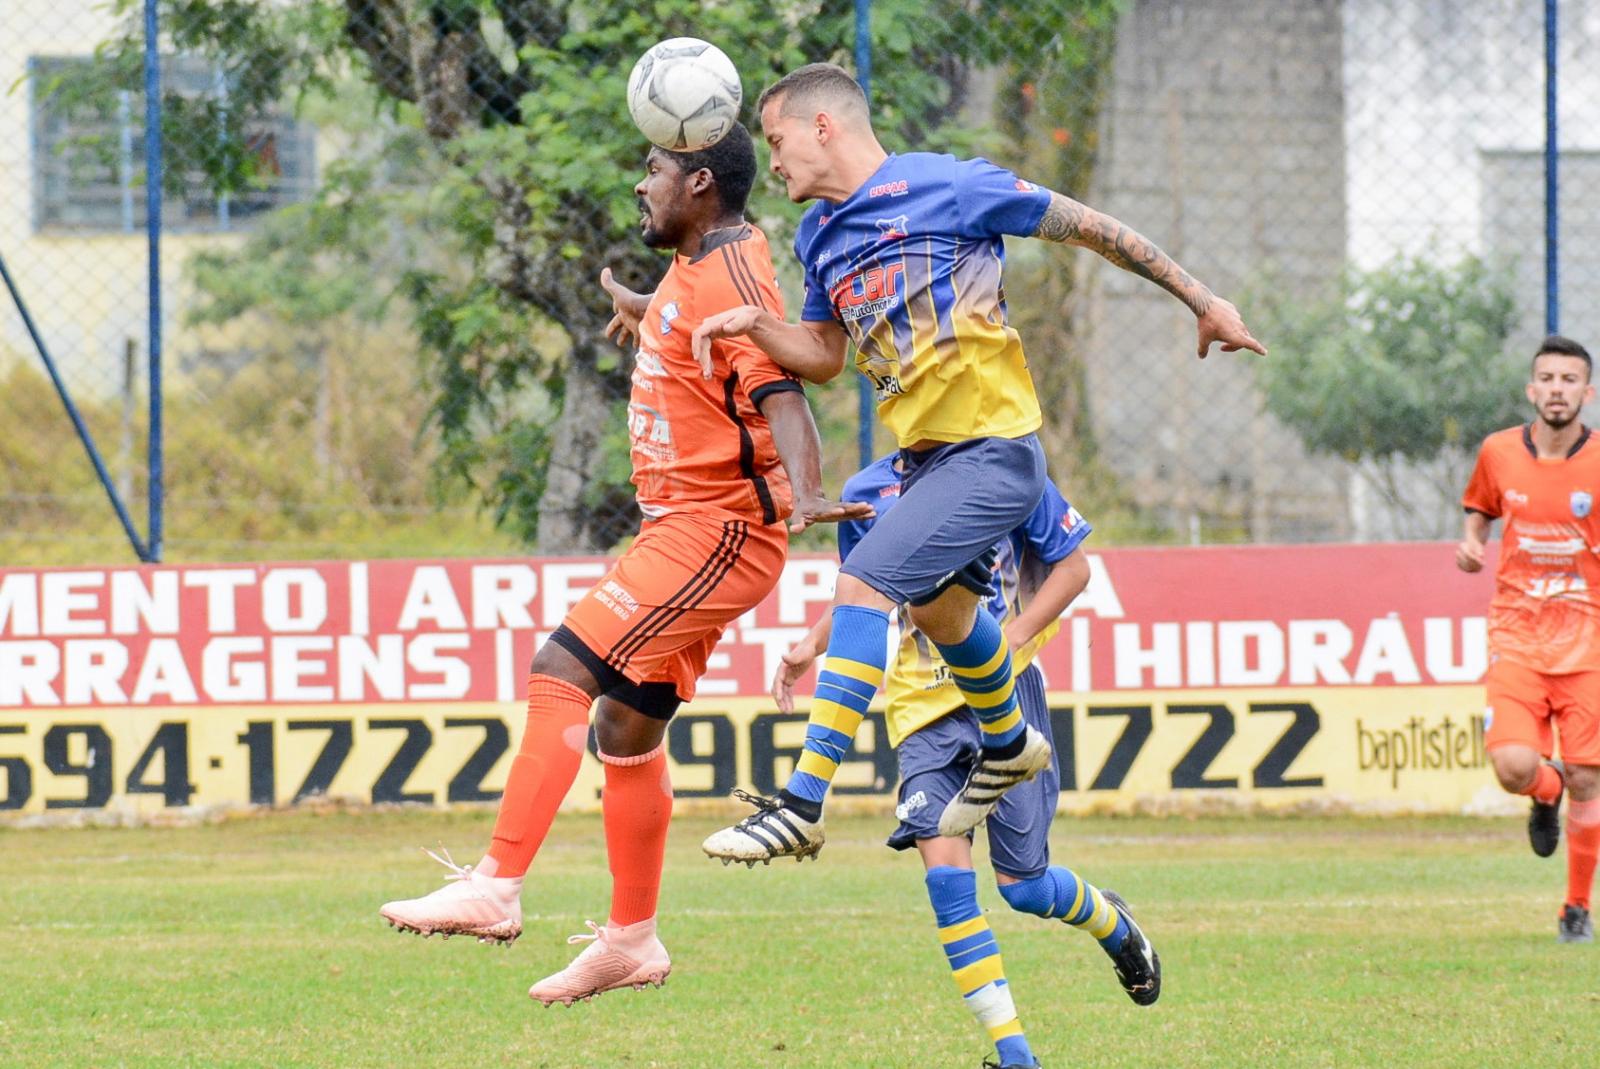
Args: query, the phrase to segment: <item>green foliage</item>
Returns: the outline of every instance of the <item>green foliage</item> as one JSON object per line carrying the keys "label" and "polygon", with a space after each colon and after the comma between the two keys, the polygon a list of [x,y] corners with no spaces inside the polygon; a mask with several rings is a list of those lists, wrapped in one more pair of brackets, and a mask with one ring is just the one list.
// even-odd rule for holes
{"label": "green foliage", "polygon": [[[595,279],[604,265],[634,288],[652,289],[664,260],[638,244],[633,192],[646,146],[627,117],[624,87],[634,59],[656,40],[677,35],[702,36],[723,45],[743,74],[748,126],[761,88],[801,63],[822,60],[852,63],[854,0],[674,0],[535,3],[523,0],[313,0],[289,5],[162,0],[165,47],[210,58],[227,74],[227,100],[169,97],[165,127],[176,170],[205,175],[220,191],[255,182],[247,130],[289,99],[309,110],[351,93],[351,71],[365,86],[366,117],[342,116],[379,140],[430,149],[394,167],[359,162],[326,168],[322,193],[255,236],[239,253],[205,256],[193,266],[211,322],[264,311],[297,332],[341,316],[380,317],[401,296],[428,357],[429,419],[440,433],[442,473],[473,485],[501,521],[526,540],[538,536],[551,449],[586,455],[582,500],[561,503],[569,512],[583,509],[589,542],[603,549],[631,528],[625,437],[612,400],[626,393],[628,368],[601,335],[610,312]],[[1046,6],[987,0],[876,0],[872,96],[879,130],[889,148],[984,149],[1006,159],[1032,131],[1011,102],[1042,73],[1073,74],[1102,58],[1117,0],[1069,0]],[[59,92],[104,93],[109,86],[136,89],[142,30],[135,0],[115,0],[126,27],[103,51],[103,75]],[[799,214],[770,179],[756,187],[750,211],[781,250]],[[1006,122],[998,128],[969,115],[975,75],[983,67],[999,71]],[[569,389],[574,375],[601,388]],[[609,427],[597,440],[579,431]]]}
{"label": "green foliage", "polygon": [[[206,366],[169,395],[166,411],[166,557],[167,561],[502,554],[516,550],[517,540],[495,531],[489,517],[432,481],[428,467],[439,452],[433,435],[417,436],[428,403],[412,386],[411,374],[395,375],[392,362],[405,340],[348,331],[349,349],[334,348],[331,382],[303,373],[296,350],[265,347],[236,372]],[[0,413],[29,431],[0,436],[0,556],[10,565],[56,565],[132,558],[130,549],[53,390],[34,362],[0,352]],[[144,456],[141,397],[129,401],[131,419],[123,421],[121,401],[78,395],[76,400],[139,527],[147,490],[143,469],[132,460]],[[319,407],[317,390],[330,390],[328,403]]]}
{"label": "green foliage", "polygon": [[1268,323],[1261,336],[1273,338],[1274,356],[1254,363],[1269,411],[1299,436],[1309,451],[1356,461],[1428,461],[1444,452],[1471,449],[1488,433],[1517,422],[1522,413],[1526,363],[1506,352],[1506,342],[1515,326],[1515,303],[1503,273],[1474,257],[1449,265],[1421,256],[1399,259],[1375,271],[1347,271],[1338,293],[1321,302],[1298,308],[1268,290],[1261,295]]}

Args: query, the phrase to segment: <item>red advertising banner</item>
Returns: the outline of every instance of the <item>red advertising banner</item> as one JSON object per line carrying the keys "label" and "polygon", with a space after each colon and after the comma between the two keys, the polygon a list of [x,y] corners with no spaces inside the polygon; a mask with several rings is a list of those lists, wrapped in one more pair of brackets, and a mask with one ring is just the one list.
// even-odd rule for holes
{"label": "red advertising banner", "polygon": [[[533,651],[608,566],[601,559],[395,561],[0,571],[0,709],[83,707],[516,701]],[[1170,689],[1442,685],[1477,682],[1484,672],[1489,575],[1462,576],[1440,544],[1120,549],[1090,553],[1093,579],[1039,659],[1052,687],[1082,692]],[[700,687],[706,697],[762,696],[778,657],[825,610],[837,565],[823,556],[791,560],[773,595],[729,629]]]}

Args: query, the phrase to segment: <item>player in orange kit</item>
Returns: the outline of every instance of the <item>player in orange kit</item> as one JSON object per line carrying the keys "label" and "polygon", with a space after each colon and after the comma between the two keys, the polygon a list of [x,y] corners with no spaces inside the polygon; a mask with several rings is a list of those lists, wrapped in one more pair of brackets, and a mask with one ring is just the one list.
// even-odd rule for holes
{"label": "player in orange kit", "polygon": [[692,154],[652,149],[638,187],[643,242],[678,253],[653,295],[636,294],[602,274],[616,314],[607,333],[638,339],[628,416],[634,482],[644,522],[631,546],[538,651],[530,671],[527,728],[510,770],[488,850],[476,866],[450,866],[446,886],[422,898],[386,903],[379,913],[394,926],[422,934],[464,934],[506,944],[520,935],[522,880],[576,776],[585,747],[591,703],[599,699],[595,733],[604,773],[604,824],[613,885],[609,922],[571,940],[591,943],[567,968],[533,985],[529,995],[547,1005],[665,980],[671,964],[656,931],[655,915],[672,797],[663,742],[668,722],[694,688],[725,628],[767,596],[781,575],[788,551],[784,519],[794,531],[814,522],[872,515],[869,505],[841,506],[821,499],[819,440],[801,385],[747,338],[720,341],[711,378],[704,378],[689,345],[692,332],[706,316],[752,303],[783,314],[767,241],[742,215],[757,166],[749,133],[739,124],[717,144]]}
{"label": "player in orange kit", "polygon": [[[1463,571],[1478,572],[1484,565],[1484,541],[1495,518],[1505,523],[1489,622],[1490,661],[1486,677],[1488,726],[1485,741],[1499,782],[1509,792],[1531,796],[1533,804],[1528,826],[1532,849],[1543,858],[1554,853],[1560,838],[1559,808],[1567,794],[1568,890],[1557,927],[1560,942],[1592,942],[1590,899],[1600,840],[1600,556],[1600,514],[1595,511],[1595,494],[1600,491],[1600,444],[1579,418],[1583,405],[1594,398],[1591,355],[1576,341],[1553,335],[1545,339],[1534,358],[1527,396],[1537,412],[1531,423],[1497,432],[1484,439],[1463,502],[1467,515],[1455,562]],[[1559,734],[1562,760],[1552,760],[1554,735]]]}

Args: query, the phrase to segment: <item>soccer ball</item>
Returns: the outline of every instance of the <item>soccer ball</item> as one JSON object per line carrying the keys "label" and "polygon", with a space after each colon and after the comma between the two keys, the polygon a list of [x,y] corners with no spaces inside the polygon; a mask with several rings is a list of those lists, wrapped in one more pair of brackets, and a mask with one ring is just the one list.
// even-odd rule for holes
{"label": "soccer ball", "polygon": [[680,37],[661,41],[644,53],[631,70],[626,96],[633,121],[649,140],[663,149],[681,152],[698,151],[718,142],[737,120],[742,93],[738,72],[729,58],[718,47],[697,38]]}

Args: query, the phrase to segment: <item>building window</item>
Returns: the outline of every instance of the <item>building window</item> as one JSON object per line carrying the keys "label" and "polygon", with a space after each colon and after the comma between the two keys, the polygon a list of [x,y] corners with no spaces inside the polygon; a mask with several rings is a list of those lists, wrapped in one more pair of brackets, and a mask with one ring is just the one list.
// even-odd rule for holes
{"label": "building window", "polygon": [[[146,219],[144,98],[142,92],[121,91],[73,102],[49,89],[76,70],[89,71],[91,58],[32,57],[29,63],[32,123],[32,168],[35,229],[39,231],[93,233],[142,231]],[[256,217],[310,196],[315,184],[314,129],[292,117],[275,114],[246,128],[246,150],[254,154],[259,185],[247,190],[218,195],[203,172],[184,174],[182,192],[167,192],[162,206],[164,231],[224,231],[247,228]],[[205,60],[172,56],[163,60],[163,90],[225,102],[228,83],[219,69]]]}

